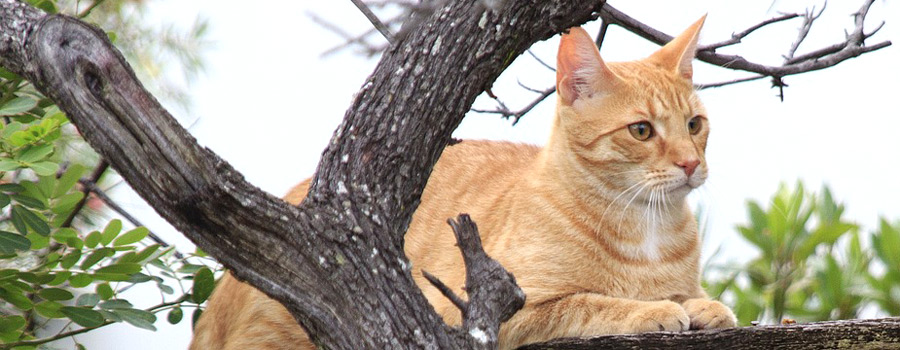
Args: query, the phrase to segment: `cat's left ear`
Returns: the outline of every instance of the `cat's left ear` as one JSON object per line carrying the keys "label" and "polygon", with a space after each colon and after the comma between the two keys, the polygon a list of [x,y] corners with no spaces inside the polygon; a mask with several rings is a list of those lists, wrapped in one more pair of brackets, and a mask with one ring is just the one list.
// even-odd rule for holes
{"label": "cat's left ear", "polygon": [[704,15],[682,33],[656,52],[650,56],[650,59],[673,71],[686,79],[691,80],[693,75],[692,62],[695,56],[700,31],[706,19],[706,15]]}

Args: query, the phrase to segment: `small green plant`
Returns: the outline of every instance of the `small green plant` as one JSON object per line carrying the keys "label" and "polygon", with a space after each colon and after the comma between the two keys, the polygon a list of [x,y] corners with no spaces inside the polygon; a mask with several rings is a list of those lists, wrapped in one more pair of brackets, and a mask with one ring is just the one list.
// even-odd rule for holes
{"label": "small green plant", "polygon": [[[781,186],[766,209],[754,201],[748,202],[749,223],[737,228],[740,233],[756,250],[757,256],[742,266],[729,266],[710,269],[720,277],[706,281],[711,295],[730,301],[740,324],[747,325],[754,321],[774,323],[787,317],[807,321],[856,318],[864,308],[871,306],[884,313],[897,315],[900,296],[900,235],[895,227],[882,220],[881,229],[870,236],[870,242],[863,241],[858,225],[843,219],[844,206],[834,201],[830,190],[826,186],[818,194],[807,192],[799,182],[793,189]],[[875,248],[876,254],[872,254],[865,247],[869,243]]]}

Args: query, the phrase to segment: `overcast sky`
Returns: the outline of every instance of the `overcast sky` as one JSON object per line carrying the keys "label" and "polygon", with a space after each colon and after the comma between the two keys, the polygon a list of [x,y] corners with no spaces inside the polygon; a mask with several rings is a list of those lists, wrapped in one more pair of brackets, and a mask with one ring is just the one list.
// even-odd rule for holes
{"label": "overcast sky", "polygon": [[[749,198],[765,203],[781,182],[803,181],[812,190],[828,183],[836,197],[847,205],[847,216],[868,229],[874,227],[879,216],[900,220],[900,184],[898,180],[900,140],[900,110],[897,106],[900,56],[897,45],[846,62],[834,68],[787,78],[784,103],[766,80],[700,92],[708,111],[712,130],[708,145],[709,181],[691,198],[707,210],[709,230],[704,255],[722,246],[721,261],[749,260],[734,226],[746,222],[745,203]],[[157,20],[187,27],[198,14],[210,20],[210,36],[216,47],[207,54],[208,71],[190,90],[195,103],[192,114],[176,116],[183,122],[199,121],[190,128],[200,143],[216,152],[245,175],[248,181],[280,197],[289,187],[312,174],[320,155],[353,96],[378,61],[346,51],[322,58],[320,54],[337,44],[341,38],[310,21],[309,12],[341,25],[349,33],[359,33],[369,25],[349,1],[283,1],[264,5],[240,1],[155,1],[149,2]],[[700,45],[726,39],[733,33],[782,12],[800,11],[821,1],[742,2],[708,1],[609,1],[613,6],[650,25],[674,35],[708,12]],[[469,114],[455,135],[460,138],[502,139],[541,144],[547,139],[555,99],[554,95],[515,126],[493,115]],[[162,320],[156,333],[120,326],[79,339],[94,349],[120,349],[126,341],[131,349],[185,348],[189,340],[189,323],[167,328]],[[514,108],[528,103],[533,95],[516,86],[517,81],[541,90],[554,84],[555,75],[524,54],[507,70],[492,90]],[[765,29],[725,52],[739,54],[762,63],[778,64],[792,42],[799,20]],[[829,1],[828,9],[799,53],[843,40],[844,30],[852,29],[851,14],[863,3],[859,0]],[[608,35],[601,53],[607,61],[638,59],[651,53],[656,47],[635,36],[614,28]],[[190,243],[170,228],[139,200],[117,192],[119,199],[149,226],[189,252]],[[896,3],[878,0],[870,13],[870,28],[886,19],[888,25],[870,42],[900,38],[900,12]],[[736,77],[734,73],[695,62],[696,82],[715,82]],[[535,55],[554,63],[558,37],[534,45]],[[490,100],[480,99],[477,106],[492,107]],[[587,24],[588,31],[596,34],[597,23]]]}

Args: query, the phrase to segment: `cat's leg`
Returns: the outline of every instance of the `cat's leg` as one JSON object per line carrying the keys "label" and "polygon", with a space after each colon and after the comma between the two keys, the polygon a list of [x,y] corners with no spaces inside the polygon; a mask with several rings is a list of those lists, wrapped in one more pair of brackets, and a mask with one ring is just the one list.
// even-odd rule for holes
{"label": "cat's leg", "polygon": [[684,308],[677,303],[668,300],[656,301],[643,301],[609,297],[594,293],[577,293],[545,301],[528,304],[508,321],[501,326],[501,349],[510,349],[526,344],[564,337],[647,332],[652,331],[686,331],[691,322]]}
{"label": "cat's leg", "polygon": [[690,319],[690,329],[703,329],[726,328],[735,327],[736,323],[736,319],[731,309],[720,302],[704,298],[696,298],[685,300],[682,304]]}

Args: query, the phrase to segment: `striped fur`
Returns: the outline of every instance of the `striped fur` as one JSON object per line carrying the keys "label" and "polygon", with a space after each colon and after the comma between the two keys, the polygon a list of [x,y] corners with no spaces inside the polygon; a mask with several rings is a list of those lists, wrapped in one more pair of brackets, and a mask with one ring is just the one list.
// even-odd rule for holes
{"label": "striped fur", "polygon": [[[575,27],[561,39],[557,78],[559,101],[551,139],[544,148],[503,142],[467,141],[448,147],[436,165],[406,237],[405,251],[414,265],[413,278],[439,314],[450,324],[460,324],[461,313],[421,276],[422,269],[431,272],[462,296],[465,279],[463,262],[446,219],[466,211],[479,224],[485,250],[512,272],[527,295],[526,306],[501,327],[501,349],[509,349],[528,343],[569,336],[728,327],[735,325],[732,312],[719,302],[709,300],[700,286],[700,244],[695,221],[684,199],[688,192],[704,182],[708,172],[704,158],[709,126],[705,110],[692,88],[690,65],[702,19],[647,60],[605,64],[585,31]],[[227,274],[208,303],[208,309],[197,325],[191,349],[312,349],[304,334],[283,307]],[[642,142],[630,133],[629,125],[648,121],[656,134]],[[289,202],[298,203],[306,193],[308,182],[302,182],[285,197]],[[687,124],[698,116],[701,130],[692,135]]]}

